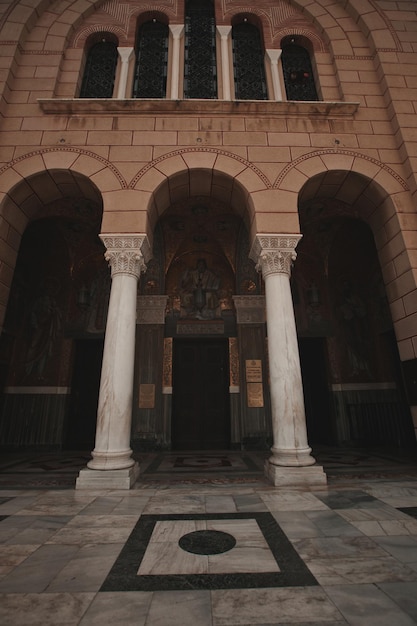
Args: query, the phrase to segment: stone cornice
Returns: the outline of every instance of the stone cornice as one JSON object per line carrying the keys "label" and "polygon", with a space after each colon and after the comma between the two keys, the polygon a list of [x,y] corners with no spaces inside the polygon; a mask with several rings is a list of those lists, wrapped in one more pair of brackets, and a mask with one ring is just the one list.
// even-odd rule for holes
{"label": "stone cornice", "polygon": [[176,114],[222,116],[226,115],[247,116],[289,117],[328,118],[353,117],[359,108],[359,102],[285,101],[245,101],[207,100],[129,99],[38,99],[38,103],[43,112],[49,114],[71,115],[76,114],[88,115],[107,114],[127,115],[131,114],[140,115]]}

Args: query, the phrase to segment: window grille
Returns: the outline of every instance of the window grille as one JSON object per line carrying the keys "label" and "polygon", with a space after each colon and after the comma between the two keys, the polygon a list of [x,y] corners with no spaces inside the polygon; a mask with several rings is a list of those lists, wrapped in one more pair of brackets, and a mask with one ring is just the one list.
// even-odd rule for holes
{"label": "window grille", "polygon": [[81,98],[111,98],[113,94],[115,76],[118,56],[116,44],[112,42],[102,41],[91,47],[88,52],[84,74],[80,95]]}
{"label": "window grille", "polygon": [[233,27],[232,32],[235,93],[236,99],[247,99],[260,100],[267,99],[267,92],[264,62],[264,57],[259,30],[253,25],[243,22]]}
{"label": "window grille", "polygon": [[290,44],[283,47],[281,58],[287,99],[297,101],[317,101],[318,97],[315,85],[312,67],[308,51],[304,48],[295,44]]}
{"label": "window grille", "polygon": [[155,20],[143,24],[139,31],[137,43],[137,50],[136,65],[133,89],[133,98],[164,98],[166,94],[168,53],[168,27],[164,24]]}
{"label": "window grille", "polygon": [[209,0],[188,0],[186,4],[185,17],[185,48],[184,71],[184,98],[192,98],[210,99],[217,97],[216,37],[215,20],[213,3]]}

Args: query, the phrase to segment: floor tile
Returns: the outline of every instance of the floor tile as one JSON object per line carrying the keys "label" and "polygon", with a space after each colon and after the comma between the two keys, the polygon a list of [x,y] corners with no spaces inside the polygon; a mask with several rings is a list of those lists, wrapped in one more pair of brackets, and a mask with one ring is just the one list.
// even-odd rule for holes
{"label": "floor tile", "polygon": [[179,592],[173,591],[158,592],[153,594],[146,623],[146,626],[184,626],[212,626],[211,603],[210,591],[183,591]]}
{"label": "floor tile", "polygon": [[253,626],[268,623],[273,618],[273,624],[279,624],[287,622],[296,623],[304,621],[317,622],[324,625],[330,622],[341,620],[341,614],[332,602],[320,588],[299,588],[263,589],[246,589],[244,593],[233,590],[218,590],[212,592],[213,604],[213,626],[238,626],[250,624]]}
{"label": "floor tile", "polygon": [[80,623],[95,594],[81,593],[77,594],[65,593],[42,593],[27,593],[25,594],[0,594],[0,623],[15,626],[54,626],[75,626]]}
{"label": "floor tile", "polygon": [[145,626],[150,604],[152,597],[152,593],[136,592],[123,592],[121,593],[100,593],[96,595],[79,623],[79,626],[105,626],[110,623],[116,626]]}
{"label": "floor tile", "polygon": [[406,613],[400,609],[397,604],[388,597],[384,592],[372,585],[350,585],[346,586],[340,586],[326,587],[325,590],[329,597],[343,615],[352,626],[410,626],[415,625],[415,621]]}

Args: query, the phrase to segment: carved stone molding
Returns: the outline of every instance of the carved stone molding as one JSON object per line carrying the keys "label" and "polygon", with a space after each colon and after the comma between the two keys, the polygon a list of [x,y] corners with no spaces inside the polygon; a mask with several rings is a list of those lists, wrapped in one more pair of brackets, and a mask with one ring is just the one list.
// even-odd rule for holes
{"label": "carved stone molding", "polygon": [[138,296],[137,301],[137,324],[165,324],[165,315],[168,298],[166,295],[157,295],[155,296]]}
{"label": "carved stone molding", "polygon": [[295,249],[302,236],[301,234],[259,234],[255,236],[250,255],[255,264],[258,271],[262,271],[263,278],[273,274],[286,274],[290,276],[293,262],[297,256]]}
{"label": "carved stone molding", "polygon": [[252,324],[265,323],[266,316],[265,315],[265,296],[248,296],[244,295],[242,296],[233,296],[233,301],[235,306],[238,324]]}
{"label": "carved stone molding", "polygon": [[150,246],[146,235],[122,234],[101,234],[100,238],[103,242],[106,248],[105,258],[108,262],[111,268],[112,277],[118,274],[128,274],[138,278],[142,272],[146,271],[146,263],[151,257]]}

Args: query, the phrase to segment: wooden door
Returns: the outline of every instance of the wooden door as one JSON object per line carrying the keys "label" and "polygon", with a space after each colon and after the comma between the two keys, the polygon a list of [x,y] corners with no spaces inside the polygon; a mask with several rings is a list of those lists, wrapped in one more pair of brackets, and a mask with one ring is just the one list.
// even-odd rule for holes
{"label": "wooden door", "polygon": [[228,449],[230,444],[229,375],[227,339],[185,340],[175,338],[173,360],[173,394],[172,439],[173,448],[179,450]]}

